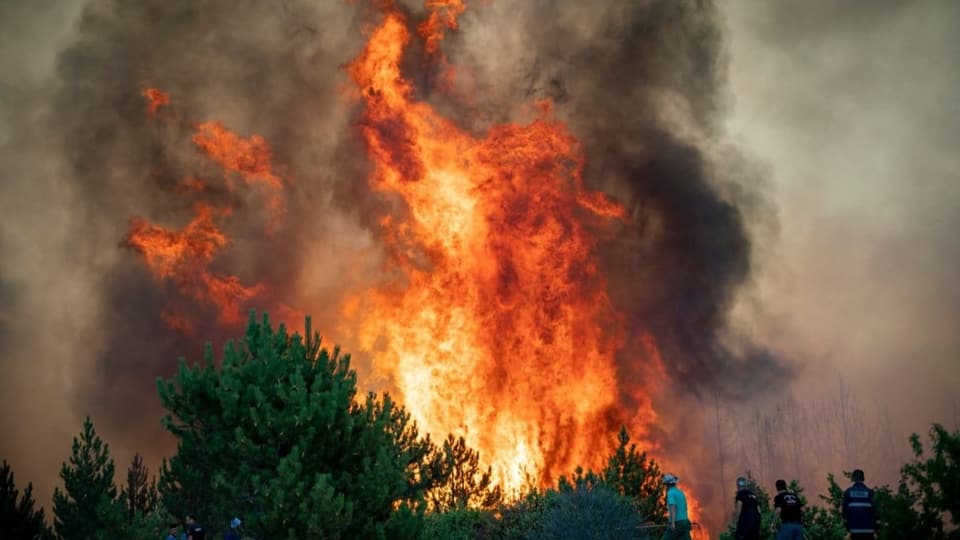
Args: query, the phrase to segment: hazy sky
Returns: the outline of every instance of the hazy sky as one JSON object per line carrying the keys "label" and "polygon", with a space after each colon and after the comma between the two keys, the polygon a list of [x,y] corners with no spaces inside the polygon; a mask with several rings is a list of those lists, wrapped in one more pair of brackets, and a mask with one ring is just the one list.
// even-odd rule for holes
{"label": "hazy sky", "polygon": [[[960,35],[956,32],[960,3],[949,0],[924,2],[797,0],[729,0],[720,4],[727,18],[726,52],[729,63],[727,138],[759,172],[756,189],[765,194],[771,214],[758,213],[752,227],[755,253],[752,279],[737,306],[738,332],[752,335],[798,365],[793,389],[799,400],[818,400],[840,376],[851,383],[865,402],[888,405],[901,430],[923,430],[931,420],[957,423],[956,387],[960,384],[960,289],[955,282],[960,262],[960,144]],[[97,266],[74,266],[77,232],[86,226],[85,216],[71,211],[76,195],[58,173],[59,151],[31,129],[49,111],[45,98],[54,85],[57,54],[70,39],[83,2],[62,0],[0,2],[0,302],[17,309],[0,308],[0,403],[4,411],[0,455],[12,461],[18,482],[35,481],[40,502],[48,507],[56,471],[83,416],[66,398],[92,355],[84,349],[100,323]],[[118,448],[118,463],[125,463],[134,448]],[[23,336],[45,336],[42,344],[24,343]],[[118,235],[105,235],[104,245],[115,245]],[[354,42],[334,36],[333,44]]]}
{"label": "hazy sky", "polygon": [[960,380],[960,288],[957,283],[960,247],[956,234],[960,221],[960,67],[955,57],[960,44],[954,25],[960,18],[960,4],[953,2],[849,2],[809,1],[771,2],[742,0],[726,3],[730,27],[731,83],[734,105],[728,124],[731,135],[767,168],[779,217],[779,233],[764,248],[757,277],[758,303],[751,319],[757,331],[775,347],[790,351],[804,362],[797,396],[814,394],[830,377],[843,376],[868,401],[889,402],[896,418],[921,431],[932,420],[957,422],[955,392]]}

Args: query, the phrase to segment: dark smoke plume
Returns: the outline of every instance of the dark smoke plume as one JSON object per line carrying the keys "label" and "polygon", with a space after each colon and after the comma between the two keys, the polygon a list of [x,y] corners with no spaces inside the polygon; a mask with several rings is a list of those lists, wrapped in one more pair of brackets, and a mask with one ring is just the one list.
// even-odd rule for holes
{"label": "dark smoke plume", "polygon": [[[76,396],[103,422],[142,441],[159,430],[153,379],[158,375],[170,373],[179,355],[198,360],[202,338],[220,342],[238,329],[217,327],[213,308],[194,307],[194,319],[202,322],[193,340],[168,331],[159,316],[171,302],[182,302],[173,286],[155,283],[134,251],[118,248],[129,217],[142,216],[176,230],[190,221],[191,209],[173,188],[184,176],[195,175],[217,187],[220,171],[197,156],[190,143],[193,123],[216,119],[244,137],[257,132],[274,148],[274,161],[292,186],[283,227],[267,239],[257,201],[224,194],[237,217],[225,226],[233,241],[226,260],[216,261],[247,284],[268,283],[273,296],[292,303],[300,270],[309,271],[311,250],[324,241],[331,222],[323,214],[340,178],[333,157],[341,151],[362,160],[362,153],[348,150],[351,137],[338,86],[341,82],[338,66],[360,44],[349,6],[296,2],[260,2],[239,6],[231,2],[108,2],[91,2],[79,20],[77,40],[58,57],[60,85],[54,103],[54,115],[71,174],[78,186],[79,210],[89,230],[83,256],[92,259],[111,245],[117,261],[103,270],[98,288],[102,291],[104,336],[94,372]],[[149,85],[170,93],[173,103],[154,120],[147,119],[141,90]]]}
{"label": "dark smoke plume", "polygon": [[[789,370],[771,354],[747,339],[732,339],[726,321],[735,298],[749,279],[753,254],[746,221],[761,213],[767,220],[773,214],[755,183],[757,173],[743,167],[729,167],[729,158],[718,156],[716,148],[724,143],[721,125],[727,111],[726,63],[722,18],[711,2],[564,3],[543,1],[497,4],[467,13],[461,39],[452,45],[454,61],[469,80],[461,85],[464,98],[494,121],[504,121],[516,107],[545,96],[557,102],[557,114],[569,121],[575,134],[584,142],[588,161],[587,182],[618,197],[628,207],[634,220],[605,247],[605,258],[613,298],[628,317],[627,327],[632,333],[650,332],[656,336],[671,375],[690,392],[735,394],[746,390],[783,388],[789,380]],[[629,376],[632,366],[622,365],[624,375]]]}
{"label": "dark smoke plume", "polygon": [[[173,188],[185,176],[196,175],[216,183],[223,173],[198,156],[189,141],[193,123],[216,119],[244,137],[257,132],[274,148],[274,166],[288,183],[287,213],[279,230],[266,237],[257,199],[224,192],[219,195],[237,210],[226,227],[234,242],[218,264],[248,284],[265,282],[275,300],[313,314],[319,328],[335,326],[337,290],[359,283],[374,283],[374,266],[366,253],[377,246],[369,221],[381,201],[366,186],[367,162],[353,125],[357,112],[343,92],[347,81],[342,68],[362,47],[361,25],[373,14],[365,5],[343,2],[204,2],[95,0],[84,6],[69,44],[56,56],[56,85],[33,90],[44,99],[43,114],[11,117],[34,147],[30,159],[53,161],[57,166],[43,192],[65,210],[56,269],[45,268],[51,279],[79,279],[85,291],[70,303],[35,300],[38,311],[58,307],[82,323],[68,338],[71,354],[57,360],[70,365],[70,382],[61,386],[74,414],[90,414],[114,446],[159,455],[171,449],[162,443],[143,449],[144,441],[162,441],[154,379],[171,373],[179,356],[199,359],[200,338],[220,342],[238,329],[218,327],[213,313],[194,306],[200,325],[194,339],[166,330],[160,315],[171,302],[183,302],[171,285],[156,283],[135,252],[120,245],[130,217],[142,216],[174,229],[189,221],[191,208]],[[727,100],[722,26],[716,8],[710,2],[560,2],[540,1],[479,4],[462,17],[462,32],[451,36],[444,44],[459,75],[452,94],[432,92],[425,77],[420,92],[475,130],[514,118],[536,98],[550,97],[586,147],[588,181],[628,206],[633,220],[606,242],[603,254],[613,297],[626,317],[631,347],[643,332],[656,336],[672,379],[690,394],[729,392],[749,381],[773,391],[789,372],[762,348],[728,333],[727,319],[733,300],[750,277],[752,246],[744,221],[767,210],[749,178],[734,177],[718,150]],[[153,86],[171,94],[172,102],[155,120],[147,118],[142,89]],[[639,372],[625,360],[620,371],[627,382]],[[28,310],[15,307],[5,309],[1,333],[11,312],[21,318]],[[670,435],[675,443],[688,442],[682,435]]]}

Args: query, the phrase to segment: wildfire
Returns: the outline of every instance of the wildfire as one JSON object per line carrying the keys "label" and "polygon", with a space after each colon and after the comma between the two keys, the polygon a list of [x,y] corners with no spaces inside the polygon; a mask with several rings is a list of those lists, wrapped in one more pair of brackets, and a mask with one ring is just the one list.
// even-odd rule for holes
{"label": "wildfire", "polygon": [[[197,131],[192,139],[195,145],[209,157],[223,167],[225,171],[238,173],[243,180],[249,185],[259,184],[269,191],[267,205],[276,221],[283,210],[282,188],[283,184],[279,177],[273,174],[271,167],[272,149],[260,135],[253,135],[246,140],[227,130],[218,122],[205,122],[197,125]],[[227,176],[227,186],[232,189],[233,185]]]}
{"label": "wildfire", "polygon": [[147,88],[143,90],[142,94],[148,101],[147,112],[148,116],[154,116],[161,107],[169,105],[170,101],[170,97],[169,94],[154,88]]}
{"label": "wildfire", "polygon": [[[649,437],[658,421],[650,391],[666,377],[654,337],[645,333],[628,341],[622,318],[613,305],[597,261],[598,231],[628,219],[622,206],[583,186],[585,158],[580,144],[563,123],[553,119],[550,102],[537,103],[542,113],[530,123],[497,125],[481,136],[469,133],[420,99],[401,70],[403,55],[414,36],[403,14],[388,0],[383,0],[384,15],[359,56],[346,67],[364,104],[360,129],[373,169],[368,181],[374,190],[402,203],[379,217],[380,235],[388,254],[383,282],[364,291],[344,294],[342,308],[344,338],[372,354],[374,371],[387,375],[421,429],[442,440],[449,433],[461,435],[478,451],[508,493],[532,484],[549,485],[578,466],[597,468],[611,452],[619,426],[626,423],[634,441],[656,454],[660,447]],[[125,243],[140,252],[156,279],[172,282],[189,298],[217,308],[222,322],[235,325],[244,306],[269,295],[265,284],[243,285],[236,276],[212,273],[211,262],[231,241],[217,225],[231,216],[231,209],[197,202],[194,219],[180,230],[169,230],[139,218],[132,219]],[[191,139],[197,150],[224,170],[227,191],[238,189],[234,177],[265,194],[272,224],[283,215],[284,181],[272,171],[272,149],[261,136],[240,137],[215,121],[198,124]],[[449,68],[440,48],[446,30],[457,28],[457,18],[467,7],[461,0],[427,0],[429,16],[416,30],[433,65]],[[180,194],[202,200],[210,190],[207,181],[189,177],[175,187]],[[277,302],[265,307],[287,322],[302,322],[302,315]],[[630,382],[621,381],[615,357],[632,354]],[[171,328],[190,330],[188,316],[163,314]],[[170,102],[166,93],[149,94],[148,113]]]}
{"label": "wildfire", "polygon": [[[221,324],[235,326],[244,322],[244,310],[256,299],[264,299],[268,290],[264,284],[244,285],[237,276],[212,272],[210,266],[217,254],[231,242],[216,223],[232,215],[230,207],[214,207],[211,203],[199,202],[194,205],[194,217],[183,229],[171,230],[139,217],[132,218],[123,244],[142,254],[149,270],[158,280],[172,282],[181,293],[202,305],[214,306]],[[215,121],[198,124],[192,140],[197,149],[224,168],[227,190],[234,189],[229,173],[239,174],[246,184],[262,184],[270,190],[267,203],[274,220],[282,213],[282,182],[272,171],[270,162],[272,153],[269,146],[258,134],[244,140]],[[190,314],[169,309],[162,314],[163,320],[173,329],[189,334],[193,333],[195,324]],[[289,324],[301,324],[304,315],[278,302],[270,302],[271,314]],[[189,176],[173,188],[180,194],[202,194],[209,189],[205,181]],[[169,105],[170,94],[151,88],[143,93],[148,99],[148,113],[152,115],[160,105]]]}
{"label": "wildfire", "polygon": [[[545,115],[527,125],[496,125],[482,139],[472,136],[413,96],[413,88],[400,71],[401,57],[411,37],[401,14],[389,8],[360,55],[348,67],[366,103],[361,129],[374,167],[370,182],[375,189],[400,195],[408,213],[382,216],[381,226],[392,255],[386,274],[399,276],[396,281],[351,301],[351,307],[360,304],[360,344],[374,351],[376,367],[393,375],[414,418],[428,433],[461,433],[490,465],[508,491],[530,481],[548,483],[579,465],[590,466],[606,456],[621,415],[614,356],[623,345],[621,322],[606,293],[606,282],[596,264],[596,238],[583,223],[587,215],[623,219],[623,209],[600,194],[586,191],[581,183],[584,159],[580,145],[563,124]],[[430,18],[419,27],[428,51],[434,51],[443,27],[455,28],[455,16],[464,7],[458,2],[429,2]]]}
{"label": "wildfire", "polygon": [[458,28],[457,17],[466,10],[466,4],[461,0],[427,0],[426,5],[429,11],[429,16],[418,28],[418,32],[423,39],[425,50],[432,55],[440,52],[439,46],[445,35],[446,29],[454,30]]}
{"label": "wildfire", "polygon": [[[208,272],[208,267],[216,252],[228,243],[226,236],[217,228],[213,221],[216,211],[205,204],[197,204],[195,218],[181,230],[173,231],[152,224],[141,218],[132,218],[125,244],[143,254],[148,267],[157,278],[171,280],[185,293],[202,303],[216,306],[222,323],[234,325],[243,321],[240,306],[264,291],[262,286],[244,287],[236,276],[222,276]],[[167,312],[163,317],[170,325],[180,330],[190,332],[193,326],[185,316]]]}

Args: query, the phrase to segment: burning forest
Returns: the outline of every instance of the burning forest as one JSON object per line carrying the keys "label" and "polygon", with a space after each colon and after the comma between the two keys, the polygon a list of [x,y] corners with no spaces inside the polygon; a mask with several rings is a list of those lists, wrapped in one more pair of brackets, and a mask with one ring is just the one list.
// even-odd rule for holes
{"label": "burning forest", "polygon": [[[787,368],[763,348],[728,331],[727,318],[734,298],[751,271],[751,244],[744,221],[767,211],[761,197],[733,172],[719,125],[724,109],[725,75],[720,17],[711,4],[662,1],[597,6],[569,3],[553,18],[551,2],[506,3],[429,0],[423,5],[380,0],[319,6],[294,2],[216,9],[178,2],[102,3],[83,10],[80,37],[63,55],[57,109],[62,111],[62,139],[70,167],[89,198],[90,246],[113,243],[115,254],[101,263],[107,337],[97,353],[97,368],[114,392],[93,394],[94,411],[110,429],[142,438],[156,432],[131,420],[157,408],[145,398],[156,375],[169,372],[177,355],[197,356],[202,340],[234,335],[254,309],[297,330],[309,314],[326,339],[353,353],[362,387],[394,394],[423,432],[441,440],[449,433],[462,437],[492,469],[495,482],[510,494],[530,485],[552,485],[578,467],[601,468],[624,425],[641,448],[688,478],[693,509],[718,497],[710,482],[681,471],[707,470],[715,459],[699,440],[705,397],[736,397],[746,373],[754,386],[773,393],[790,378]],[[135,354],[139,343],[151,340],[158,346]]]}
{"label": "burning forest", "polygon": [[[606,528],[648,535],[666,524],[664,473],[676,473],[702,536],[722,537],[734,484],[770,488],[779,477],[807,486],[812,538],[834,538],[843,520],[816,498],[854,467],[862,470],[902,521],[879,538],[939,538],[956,510],[943,508],[935,466],[958,436],[956,297],[959,156],[953,110],[960,84],[955,55],[960,4],[871,3],[871,10],[830,2],[470,0],[204,0],[0,1],[0,332],[0,499],[15,500],[24,528],[0,536],[45,536],[52,514],[61,537],[158,535],[161,521],[199,510],[216,536],[238,518],[256,538],[278,529],[294,537],[446,537],[439,533],[398,534],[401,528],[457,526],[512,540],[549,529],[576,536],[566,507],[604,501],[622,520]],[[108,464],[106,440],[118,463],[131,462],[127,486],[105,485],[107,501],[68,526],[76,501],[62,495],[84,459]],[[43,505],[57,489],[49,515],[29,511],[32,493]],[[915,450],[928,423],[933,457]],[[147,468],[163,464],[157,487],[147,486]]]}
{"label": "burning forest", "polygon": [[[666,106],[651,93],[662,73],[654,55],[679,46],[679,54],[710,54],[711,12],[661,3],[634,9],[618,48],[599,51],[562,51],[570,72],[523,74],[531,86],[548,83],[478,121],[485,99],[474,75],[454,61],[464,46],[458,24],[468,6],[461,2],[430,0],[422,12],[383,1],[365,11],[364,46],[341,70],[350,80],[332,100],[354,114],[342,129],[355,171],[342,167],[321,174],[339,176],[341,205],[358,196],[370,244],[349,254],[364,267],[365,276],[326,275],[331,292],[320,310],[337,316],[324,321],[326,335],[368,361],[360,377],[396,394],[422,429],[440,439],[449,432],[463,437],[492,466],[497,483],[512,492],[530,482],[549,485],[578,466],[595,467],[613,450],[615,432],[623,425],[653,454],[695,442],[676,427],[699,421],[699,411],[664,410],[704,392],[725,392],[724,379],[749,368],[757,376],[780,373],[779,364],[761,351],[735,355],[719,343],[728,302],[749,269],[749,246],[737,201],[725,199],[715,187],[708,158],[656,111]],[[275,172],[291,149],[276,154],[273,145],[301,145],[295,135],[276,141],[258,133],[238,134],[218,118],[188,118],[180,102],[189,90],[143,89],[148,137],[175,136],[192,143],[197,169],[165,184],[169,203],[194,216],[169,227],[134,216],[122,244],[139,254],[158,284],[171,289],[159,314],[171,331],[190,338],[205,319],[218,327],[237,327],[255,307],[296,328],[319,307],[295,285],[318,261],[288,259],[273,246],[309,238],[311,218],[295,199],[320,192],[305,171]],[[712,96],[692,93],[697,86],[712,83],[710,66],[688,66],[687,80],[662,100],[682,101],[694,127],[709,133]],[[592,97],[566,77],[583,77],[613,86]],[[619,89],[641,96],[639,104],[625,94],[616,105],[603,102]],[[670,466],[702,465],[703,457],[691,452]],[[690,43],[674,43],[669,24],[690,33]],[[248,245],[246,259],[226,255],[238,241]],[[472,27],[482,28],[487,5],[478,5]],[[295,267],[268,276],[256,269],[266,265]],[[311,124],[310,113],[284,121]],[[577,71],[591,55],[599,65]],[[665,27],[651,33],[640,32],[649,25]]]}

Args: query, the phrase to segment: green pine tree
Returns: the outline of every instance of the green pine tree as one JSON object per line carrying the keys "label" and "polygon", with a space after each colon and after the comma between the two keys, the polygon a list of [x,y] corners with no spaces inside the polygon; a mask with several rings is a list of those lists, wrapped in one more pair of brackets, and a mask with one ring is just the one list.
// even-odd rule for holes
{"label": "green pine tree", "polygon": [[127,521],[132,522],[139,516],[146,516],[155,510],[158,504],[158,498],[156,478],[150,479],[148,468],[144,465],[142,456],[137,452],[133,458],[127,474],[127,482],[120,493],[126,513]]}
{"label": "green pine tree", "polygon": [[115,465],[109,454],[109,446],[99,438],[88,416],[84,422],[80,437],[73,439],[71,459],[62,465],[60,474],[65,489],[56,488],[53,497],[56,533],[65,540],[88,540],[117,537],[122,527],[122,507],[118,500],[114,477]]}
{"label": "green pine tree", "polygon": [[503,498],[501,487],[493,485],[492,470],[489,466],[486,470],[481,468],[479,453],[469,447],[463,437],[456,437],[450,434],[442,445],[442,471],[436,477],[444,479],[443,483],[427,493],[427,498],[432,511],[445,512],[452,509],[462,509],[469,508],[489,510],[497,507]]}
{"label": "green pine tree", "polygon": [[0,538],[22,539],[26,540],[53,539],[52,532],[46,524],[43,508],[34,509],[34,501],[32,497],[32,484],[28,483],[22,495],[16,487],[13,471],[7,461],[3,460],[0,469]]}
{"label": "green pine tree", "polygon": [[156,477],[150,478],[149,471],[138,452],[133,458],[128,469],[126,485],[122,488],[119,499],[124,511],[123,537],[131,540],[156,538],[163,536],[164,524],[171,521],[159,508],[159,498]]}
{"label": "green pine tree", "polygon": [[298,335],[289,336],[282,326],[274,332],[266,316],[259,323],[252,317],[245,336],[228,344],[219,364],[208,345],[202,364],[190,366],[183,360],[174,379],[157,381],[161,402],[168,413],[162,422],[179,441],[177,454],[163,464],[158,486],[166,509],[173,515],[195,514],[210,532],[224,531],[231,517],[240,516],[249,535],[274,538],[368,538],[401,537],[418,534],[424,492],[439,482],[436,448],[418,434],[407,413],[387,396],[356,398],[356,376],[346,355],[321,348],[319,335],[311,333],[309,318],[305,340]]}
{"label": "green pine tree", "polygon": [[660,523],[667,521],[667,510],[661,480],[661,471],[659,465],[644,452],[638,451],[636,444],[631,444],[629,436],[625,427],[621,427],[618,437],[618,447],[610,458],[602,474],[603,481],[617,492],[633,501],[635,506],[644,520]]}

